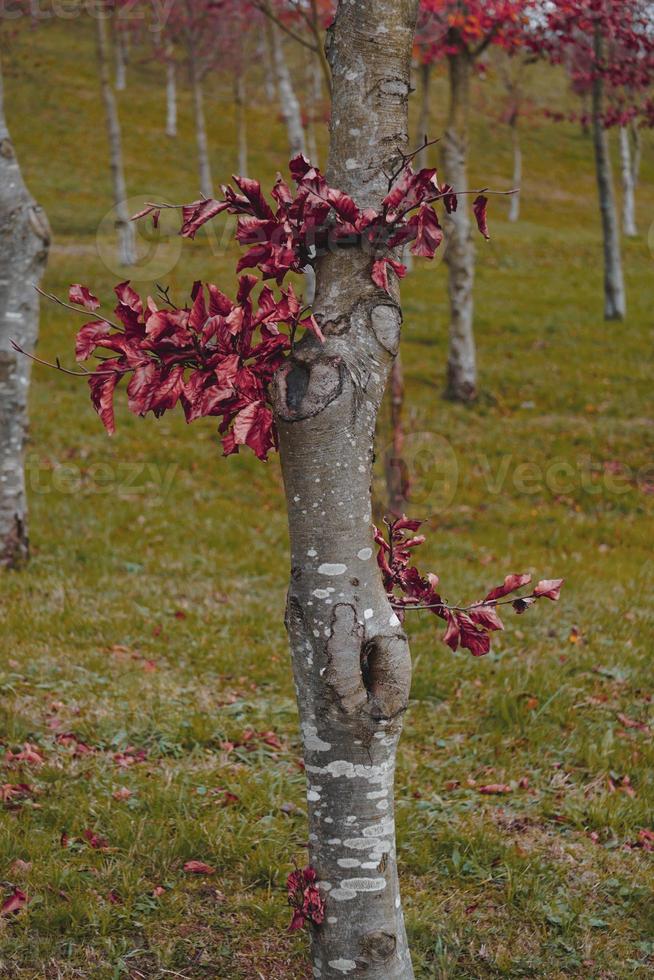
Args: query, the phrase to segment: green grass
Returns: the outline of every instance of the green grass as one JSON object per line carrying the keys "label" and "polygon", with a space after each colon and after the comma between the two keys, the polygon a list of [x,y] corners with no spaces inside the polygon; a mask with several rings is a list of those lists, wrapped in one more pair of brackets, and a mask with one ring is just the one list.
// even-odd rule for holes
{"label": "green grass", "polygon": [[[434,514],[421,562],[439,572],[450,599],[473,599],[512,570],[567,578],[561,603],[509,620],[491,655],[480,661],[452,654],[437,641],[431,617],[409,621],[416,672],[397,774],[399,841],[406,913],[419,978],[639,978],[654,972],[653,854],[624,848],[652,823],[654,797],[652,735],[620,724],[618,713],[645,723],[652,719],[652,400],[652,257],[646,241],[654,209],[652,142],[648,137],[638,198],[641,238],[624,245],[630,309],[626,324],[608,326],[601,318],[601,252],[590,144],[577,129],[534,117],[525,129],[524,220],[510,227],[503,202],[491,205],[492,243],[478,248],[477,329],[483,396],[473,409],[442,401],[447,325],[444,267],[421,264],[404,285],[408,457],[414,474],[414,513]],[[0,923],[0,976],[10,978],[284,978],[308,976],[306,937],[288,935],[283,881],[305,846],[304,782],[283,620],[287,532],[278,461],[262,466],[250,455],[221,460],[210,421],[187,428],[179,417],[142,421],[119,409],[117,436],[109,442],[77,381],[36,368],[28,465],[34,558],[27,571],[3,576],[1,586],[0,735],[5,754],[31,742],[45,760],[41,767],[6,762],[0,782],[29,783],[34,793],[4,810],[0,822],[0,881],[28,892],[29,909]],[[96,247],[96,229],[111,205],[104,134],[88,24],[52,24],[18,41],[5,59],[8,119],[29,185],[50,214],[55,236],[46,286],[59,293],[78,280],[107,297],[120,272],[105,268]],[[158,66],[136,62],[120,102],[130,194],[187,201],[197,187],[188,91],[181,91],[179,140],[162,136],[163,84]],[[177,296],[198,276],[229,284],[235,255],[206,239],[187,245],[165,279]],[[505,188],[511,169],[508,134],[495,120],[477,115],[473,151],[474,180]],[[262,102],[250,108],[251,172],[269,182],[287,155],[276,111]],[[208,112],[215,179],[227,178],[236,160],[229,80],[220,78],[210,92]],[[40,353],[49,358],[70,353],[75,324],[64,310],[45,306]],[[216,875],[195,878],[182,871],[189,858],[213,864]],[[555,105],[564,88],[543,71],[537,82]],[[504,797],[484,797],[477,786],[507,781],[515,790]],[[442,127],[444,83],[437,81],[433,130]],[[82,835],[90,828],[107,839],[109,850],[92,849]],[[479,83],[476,98],[493,107],[492,83]],[[390,439],[385,415],[379,437],[381,452]]]}

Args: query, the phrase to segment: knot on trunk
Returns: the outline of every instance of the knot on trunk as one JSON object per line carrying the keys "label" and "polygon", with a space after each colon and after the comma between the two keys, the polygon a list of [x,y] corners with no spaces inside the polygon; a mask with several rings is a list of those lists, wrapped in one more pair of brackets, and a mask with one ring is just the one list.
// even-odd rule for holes
{"label": "knot on trunk", "polygon": [[25,524],[19,515],[15,515],[10,527],[0,546],[0,567],[13,570],[21,567],[29,560],[29,544]]}
{"label": "knot on trunk", "polygon": [[361,722],[362,736],[374,734],[383,724],[389,732],[391,723],[402,715],[407,708],[411,681],[411,664],[408,643],[403,633],[376,636],[365,641],[365,627],[359,622],[355,608],[346,602],[334,606],[331,625],[331,636],[326,646],[327,662],[325,681],[333,693],[336,704],[346,714],[356,714]]}
{"label": "knot on trunk", "polygon": [[394,956],[397,946],[397,939],[394,934],[382,931],[370,932],[362,938],[361,945],[363,956],[367,959],[369,963],[383,963],[388,961]]}
{"label": "knot on trunk", "polygon": [[371,326],[377,340],[382,347],[393,356],[397,354],[399,347],[401,323],[401,313],[398,307],[393,305],[378,305],[371,312]]}
{"label": "knot on trunk", "polygon": [[278,418],[288,422],[300,421],[317,415],[339,396],[342,391],[345,372],[344,365],[339,357],[329,358],[319,355],[310,361],[294,358],[290,360],[278,370],[273,381],[272,394],[274,409]]}

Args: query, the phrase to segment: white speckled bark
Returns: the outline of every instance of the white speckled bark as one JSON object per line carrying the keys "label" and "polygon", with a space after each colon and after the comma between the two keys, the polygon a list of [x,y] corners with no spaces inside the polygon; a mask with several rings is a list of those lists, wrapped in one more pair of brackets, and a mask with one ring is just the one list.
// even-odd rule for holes
{"label": "white speckled bark", "polygon": [[23,457],[28,425],[27,402],[30,374],[30,359],[12,350],[12,339],[28,352],[33,350],[38,336],[39,298],[34,288],[40,281],[46,265],[50,236],[46,215],[32,198],[24,183],[4,116],[2,73],[0,67],[0,566],[14,567],[28,558],[27,511]]}
{"label": "white speckled bark", "polygon": [[[375,560],[370,492],[375,422],[388,375],[399,344],[401,313],[396,287],[391,298],[371,282],[371,256],[352,246],[319,259],[315,310],[327,339],[323,346],[310,336],[301,341],[292,360],[277,373],[274,396],[289,517],[291,545],[291,573],[287,617],[302,729],[308,786],[310,861],[318,872],[326,902],[326,921],[313,929],[313,976],[330,980],[346,976],[374,980],[411,980],[413,974],[402,914],[396,865],[393,788],[396,750],[409,693],[411,666],[407,640],[386,597]],[[417,0],[369,0],[365,5],[342,0],[326,43],[334,81],[328,180],[353,196],[360,206],[378,207],[389,186],[386,174],[397,168],[399,150],[406,150],[409,67]]]}

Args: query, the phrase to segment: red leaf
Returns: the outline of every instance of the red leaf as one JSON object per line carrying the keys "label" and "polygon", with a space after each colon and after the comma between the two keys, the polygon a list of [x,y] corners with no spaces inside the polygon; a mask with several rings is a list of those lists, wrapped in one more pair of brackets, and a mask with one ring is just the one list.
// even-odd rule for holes
{"label": "red leaf", "polygon": [[100,304],[99,300],[93,295],[87,287],[79,284],[70,285],[68,297],[70,302],[82,306],[88,310],[93,311],[99,308]]}
{"label": "red leaf", "polygon": [[76,360],[80,362],[87,359],[94,351],[100,339],[107,338],[111,332],[111,328],[109,324],[104,321],[93,321],[83,325],[77,334],[75,351],[76,355]]}
{"label": "red leaf", "polygon": [[490,239],[487,221],[487,211],[488,199],[483,195],[479,195],[475,200],[473,204],[473,210],[477,223],[478,228],[480,232],[486,240]]}
{"label": "red leaf", "polygon": [[247,445],[253,450],[259,459],[265,460],[268,452],[274,447],[275,443],[273,431],[273,415],[271,409],[260,400],[252,403],[238,413],[234,421],[232,432],[235,445]]}
{"label": "red leaf", "polygon": [[371,277],[373,282],[380,288],[390,294],[390,288],[388,276],[388,265],[392,268],[400,279],[406,275],[407,269],[403,264],[394,260],[386,258],[373,261],[372,273]]}
{"label": "red leaf", "polygon": [[215,868],[203,862],[196,860],[189,860],[184,865],[184,869],[187,873],[207,875],[211,875],[215,874],[216,870]]}
{"label": "red leaf", "polygon": [[496,601],[506,596],[531,582],[531,574],[524,574],[520,575],[514,574],[506,577],[502,586],[497,587],[489,592],[485,598],[486,602]]}
{"label": "red leaf", "polygon": [[93,374],[89,377],[88,382],[91,393],[91,399],[94,407],[107,431],[111,435],[115,433],[115,422],[113,402],[114,392],[122,373],[117,359],[112,359],[103,362],[102,366]]}
{"label": "red leaf", "polygon": [[543,580],[538,583],[534,590],[534,596],[538,598],[544,597],[554,601],[559,600],[561,588],[564,583],[564,579],[554,579],[552,580]]}
{"label": "red leaf", "polygon": [[415,241],[410,250],[414,255],[431,259],[442,242],[444,236],[436,212],[429,205],[423,205],[416,216],[411,219],[409,226],[415,230]]}
{"label": "red leaf", "polygon": [[212,199],[203,199],[192,203],[182,209],[182,215],[183,219],[180,234],[184,237],[193,239],[200,227],[219,214],[226,210],[229,206],[228,202],[222,202]]}
{"label": "red leaf", "polygon": [[17,912],[24,908],[28,901],[27,895],[15,885],[11,894],[3,903],[0,907],[0,916],[7,916]]}

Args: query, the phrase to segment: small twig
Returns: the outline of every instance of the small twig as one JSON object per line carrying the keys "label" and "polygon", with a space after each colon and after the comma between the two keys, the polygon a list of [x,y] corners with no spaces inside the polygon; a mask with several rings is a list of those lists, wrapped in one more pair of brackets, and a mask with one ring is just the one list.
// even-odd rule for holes
{"label": "small twig", "polygon": [[122,375],[130,372],[133,368],[119,369],[89,371],[85,369],[78,371],[73,371],[62,366],[58,357],[55,363],[42,359],[35,355],[25,350],[13,340],[10,340],[12,348],[35,362],[70,376],[79,377],[109,376],[107,375],[118,373]]}
{"label": "small twig", "polygon": [[[34,286],[35,290],[43,297],[71,311],[87,317],[91,314],[94,315],[96,311],[92,311],[74,306],[62,300],[54,294],[49,293],[43,290],[39,286]],[[122,333],[123,329],[112,321],[100,314],[96,318],[106,323],[118,331]]]}
{"label": "small twig", "polygon": [[532,593],[528,595],[517,596],[512,599],[498,600],[491,600],[474,603],[468,606],[460,606],[450,605],[444,602],[429,604],[409,604],[407,605],[390,602],[393,608],[402,609],[403,611],[410,610],[441,609],[453,612],[460,612],[467,613],[472,610],[484,607],[493,607],[512,604],[518,600],[527,600],[532,599],[537,600],[541,597]]}

